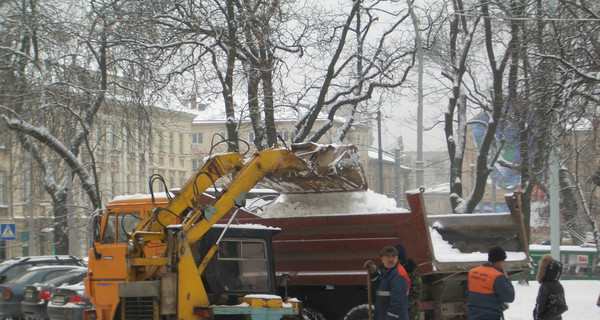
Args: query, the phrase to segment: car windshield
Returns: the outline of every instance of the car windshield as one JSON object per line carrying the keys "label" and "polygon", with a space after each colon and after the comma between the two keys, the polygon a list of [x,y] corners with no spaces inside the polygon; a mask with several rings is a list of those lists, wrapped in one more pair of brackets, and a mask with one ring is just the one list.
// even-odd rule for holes
{"label": "car windshield", "polygon": [[46,283],[55,286],[59,286],[63,284],[70,284],[79,282],[84,278],[86,273],[86,269],[82,270],[75,270],[69,271],[66,273],[55,278],[53,278],[45,282]]}
{"label": "car windshield", "polygon": [[[34,280],[40,273],[47,272],[47,269],[37,269],[39,270],[30,271],[26,271],[17,277],[9,281],[8,283],[24,283],[29,284],[37,281]],[[62,275],[63,273],[68,271],[68,269],[60,269],[49,273],[54,273],[54,277],[59,276],[57,275]],[[44,276],[48,278],[48,275]],[[55,272],[58,271],[58,273]]]}
{"label": "car windshield", "polygon": [[13,279],[7,282],[10,283],[30,283],[36,276],[42,270],[35,270],[37,271],[29,272],[25,272]]}
{"label": "car windshield", "polygon": [[18,262],[15,260],[7,260],[9,261],[5,261],[1,263],[0,264],[0,274],[3,273],[4,273],[4,271],[14,265],[14,264]]}

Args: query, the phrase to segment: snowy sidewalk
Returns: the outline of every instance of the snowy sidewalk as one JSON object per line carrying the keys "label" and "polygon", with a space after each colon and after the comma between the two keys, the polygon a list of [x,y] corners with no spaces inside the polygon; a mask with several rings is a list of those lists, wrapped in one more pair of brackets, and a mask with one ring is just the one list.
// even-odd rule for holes
{"label": "snowy sidewalk", "polygon": [[[600,281],[590,280],[566,280],[561,282],[565,290],[565,297],[569,310],[563,314],[562,320],[575,320],[600,319],[600,308],[595,305],[600,291]],[[533,311],[539,287],[538,281],[530,281],[528,286],[523,286],[513,282],[516,293],[516,297],[515,302],[511,303],[509,309],[504,312],[506,320],[529,320],[533,319]]]}

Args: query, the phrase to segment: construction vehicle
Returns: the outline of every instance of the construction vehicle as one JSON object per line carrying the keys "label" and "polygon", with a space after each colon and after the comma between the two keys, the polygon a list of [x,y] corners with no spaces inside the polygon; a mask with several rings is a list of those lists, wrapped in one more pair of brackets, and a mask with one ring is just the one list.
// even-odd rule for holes
{"label": "construction vehicle", "polygon": [[[152,193],[144,197],[118,197],[108,205],[105,213],[93,220],[94,242],[89,254],[88,277],[85,281],[86,294],[94,305],[94,309],[86,312],[85,318],[109,319],[199,319],[248,316],[254,319],[278,319],[284,316],[298,316],[302,306],[296,299],[283,299],[277,295],[271,243],[271,238],[280,229],[248,225],[215,225],[221,218],[235,207],[243,207],[246,193],[260,181],[276,184],[279,191],[328,192],[363,190],[367,187],[361,167],[357,163],[356,147],[347,146],[334,147],[305,144],[296,146],[289,150],[277,147],[258,152],[250,160],[234,152],[209,157],[175,196],[168,194],[161,196]],[[234,177],[213,200],[208,198],[202,193],[223,176],[231,173]]]}
{"label": "construction vehicle", "polygon": [[486,262],[488,249],[501,245],[509,254],[504,267],[510,275],[531,270],[528,246],[520,203],[520,194],[509,194],[505,197],[510,213],[427,215],[422,190],[416,190],[405,194],[411,211],[399,209],[395,212],[355,212],[344,214],[338,212],[322,215],[264,217],[246,211],[238,213],[232,223],[252,223],[280,228],[281,232],[273,237],[276,273],[289,275],[286,288],[289,295],[296,297],[302,301],[305,313],[310,320],[369,320],[366,276],[362,266],[366,260],[379,261],[379,251],[385,246],[401,244],[405,247],[407,256],[416,262],[423,281],[420,309],[420,319],[466,319],[466,282],[469,269]]}

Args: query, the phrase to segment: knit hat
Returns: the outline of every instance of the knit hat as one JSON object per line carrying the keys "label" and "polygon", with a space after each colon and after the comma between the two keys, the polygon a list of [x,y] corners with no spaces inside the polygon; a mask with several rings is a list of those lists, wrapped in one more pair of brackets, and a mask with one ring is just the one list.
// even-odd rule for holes
{"label": "knit hat", "polygon": [[386,256],[389,255],[398,255],[398,253],[397,249],[391,246],[387,246],[383,248],[380,253],[380,257]]}
{"label": "knit hat", "polygon": [[403,245],[399,244],[395,246],[395,250],[396,249],[398,253],[398,257],[399,261],[405,261],[407,257],[406,256],[406,251]]}
{"label": "knit hat", "polygon": [[506,260],[507,256],[505,251],[503,248],[499,247],[493,247],[488,253],[488,261],[494,263],[492,262],[496,262]]}

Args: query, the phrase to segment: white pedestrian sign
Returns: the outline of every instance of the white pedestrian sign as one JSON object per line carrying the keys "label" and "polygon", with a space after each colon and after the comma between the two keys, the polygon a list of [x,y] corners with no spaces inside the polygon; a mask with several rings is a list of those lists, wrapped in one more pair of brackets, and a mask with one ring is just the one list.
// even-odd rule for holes
{"label": "white pedestrian sign", "polygon": [[16,235],[15,237],[16,231],[15,224],[0,224],[0,240],[16,240]]}

